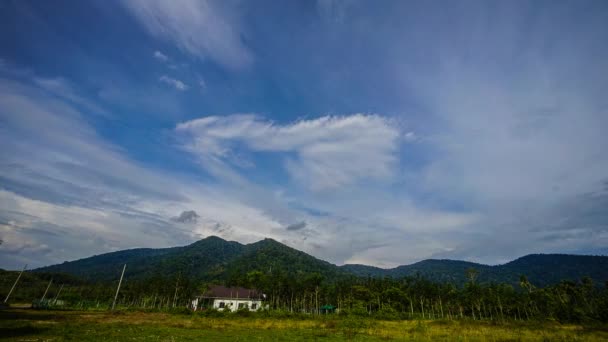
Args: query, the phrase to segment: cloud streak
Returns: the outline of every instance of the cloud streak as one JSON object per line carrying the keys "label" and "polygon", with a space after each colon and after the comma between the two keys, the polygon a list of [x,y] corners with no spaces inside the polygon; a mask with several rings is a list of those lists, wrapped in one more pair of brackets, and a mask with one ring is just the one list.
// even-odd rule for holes
{"label": "cloud streak", "polygon": [[203,60],[208,58],[225,67],[232,69],[240,69],[248,67],[253,61],[253,55],[242,41],[240,28],[237,20],[224,11],[223,7],[212,1],[182,0],[177,3],[168,1],[156,0],[124,0],[124,5],[129,11],[150,34],[173,44],[184,52]]}
{"label": "cloud streak", "polygon": [[164,75],[159,78],[159,81],[173,87],[178,90],[180,91],[184,91],[188,90],[189,86],[184,83],[180,80],[172,78],[166,75]]}
{"label": "cloud streak", "polygon": [[[2,122],[0,126],[0,143],[4,147],[0,152],[0,176],[2,187],[0,191],[0,232],[3,242],[3,267],[17,267],[24,262],[37,266],[88,256],[93,252],[99,253],[134,247],[163,247],[186,244],[203,236],[213,234],[251,242],[271,234],[267,229],[281,226],[262,212],[226,195],[226,188],[222,191],[184,178],[177,180],[165,173],[151,170],[130,160],[116,147],[104,141],[87,122],[69,100],[63,97],[56,97],[37,87],[40,79],[28,74],[23,81],[0,77],[0,110]],[[200,216],[195,226],[186,227],[171,220],[176,212],[183,212],[195,207]],[[222,232],[213,230],[218,224],[232,229]]]}
{"label": "cloud streak", "polygon": [[[0,34],[7,46],[0,62],[0,232],[9,254],[0,255],[2,263],[49,263],[122,248],[176,246],[212,234],[248,243],[268,236],[333,262],[357,262],[393,266],[431,257],[454,258],[493,263],[536,252],[607,253],[606,185],[608,165],[604,150],[608,146],[606,100],[608,61],[606,7],[599,3],[576,3],[470,2],[446,5],[429,2],[387,2],[373,7],[363,2],[324,1],[298,7],[278,1],[269,6],[241,2],[126,0],[118,6],[131,15],[115,16],[116,4],[103,4],[93,26],[74,10],[56,16],[34,1],[24,6],[9,3],[0,16],[6,28]],[[175,222],[176,216],[193,211],[198,217],[187,222]],[[82,32],[74,36],[65,23],[81,24]],[[86,27],[108,27],[101,33]]]}
{"label": "cloud streak", "polygon": [[210,116],[178,124],[175,131],[182,136],[187,150],[199,156],[204,164],[213,161],[224,161],[239,165],[234,159],[234,148],[239,146],[251,152],[273,152],[287,155],[284,160],[284,166],[293,179],[313,190],[320,191],[349,185],[364,180],[386,181],[393,177],[400,140],[400,131],[390,124],[389,120],[377,115],[357,114],[339,117],[327,116],[312,120],[302,120],[291,124],[279,125],[253,115]]}

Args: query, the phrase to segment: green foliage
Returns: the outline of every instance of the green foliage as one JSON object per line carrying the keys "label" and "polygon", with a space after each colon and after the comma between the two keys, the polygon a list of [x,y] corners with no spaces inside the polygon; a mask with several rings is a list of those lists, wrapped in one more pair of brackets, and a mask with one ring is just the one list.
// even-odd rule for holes
{"label": "green foliage", "polygon": [[316,340],[331,341],[355,340],[360,341],[480,341],[573,341],[586,342],[605,341],[608,337],[605,327],[598,326],[562,325],[551,323],[533,323],[519,322],[492,324],[482,321],[465,320],[457,321],[385,321],[353,317],[328,316],[287,319],[278,319],[258,316],[242,317],[231,314],[219,317],[207,317],[197,314],[189,315],[154,312],[122,311],[106,312],[11,310],[1,310],[0,315],[0,336],[5,339],[19,341],[128,341],[139,340],[170,341],[308,341]]}
{"label": "green foliage", "polygon": [[[210,237],[188,246],[160,250],[138,249],[106,254],[24,273],[10,301],[30,303],[41,298],[52,277],[53,281],[46,299],[58,297],[67,307],[83,310],[105,310],[111,306],[123,262],[129,264],[118,299],[120,310],[133,308],[156,311],[184,310],[195,296],[203,294],[208,284],[217,283],[255,288],[268,295],[264,305],[269,309],[255,315],[283,317],[319,316],[323,305],[337,306],[337,312],[326,314],[352,318],[371,317],[384,320],[413,319],[468,319],[498,322],[547,319],[562,322],[606,322],[608,318],[608,286],[600,286],[608,276],[608,257],[553,255],[531,255],[501,266],[487,266],[465,262],[444,260],[430,260],[382,271],[385,276],[357,276],[349,273],[376,269],[359,265],[336,266],[269,239],[246,245]],[[6,295],[18,273],[0,270],[0,295]],[[207,310],[196,315],[222,316],[228,314]],[[253,313],[238,312],[245,317]]]}
{"label": "green foliage", "polygon": [[397,320],[402,319],[402,318],[398,311],[388,305],[381,307],[374,315],[375,318],[382,320]]}
{"label": "green foliage", "polygon": [[587,276],[596,281],[602,282],[608,279],[608,256],[592,256],[549,254],[545,255],[539,254],[532,254],[515,260],[503,265],[491,266],[468,262],[451,260],[424,260],[414,264],[401,266],[391,269],[384,269],[363,265],[347,265],[341,266],[342,270],[361,276],[383,277],[388,276],[395,278],[410,277],[423,277],[432,281],[452,283],[461,286],[469,281],[467,270],[473,269],[479,273],[475,275],[477,283],[506,283],[519,286],[521,274],[525,274],[530,282],[541,287],[558,283],[563,280],[571,280],[575,281]]}
{"label": "green foliage", "polygon": [[346,265],[339,267],[269,239],[246,245],[212,236],[187,246],[162,249],[134,249],[109,253],[38,269],[36,272],[62,273],[74,275],[86,280],[107,282],[118,280],[123,264],[127,263],[126,278],[131,279],[147,279],[159,276],[165,277],[181,275],[194,281],[218,281],[233,284],[246,284],[252,287],[262,287],[266,275],[279,272],[298,277],[313,273],[317,273],[326,280],[350,276],[382,278],[387,276],[397,279],[408,277],[421,277],[436,282],[452,283],[460,287],[470,281],[468,270],[475,269],[475,283],[506,283],[517,287],[520,283],[520,275],[525,274],[529,282],[541,287],[558,283],[563,280],[577,281],[587,276],[599,283],[608,279],[608,257],[594,256],[559,255],[529,255],[503,265],[489,266],[469,262],[450,260],[425,260],[414,264],[401,266],[391,269],[385,269],[362,265]]}
{"label": "green foliage", "polygon": [[240,317],[248,317],[252,316],[252,312],[247,308],[242,308],[240,309],[239,309],[235,312],[233,314]]}
{"label": "green foliage", "polygon": [[224,317],[228,315],[229,313],[224,311],[220,311],[216,309],[212,308],[196,312],[196,315],[204,317]]}
{"label": "green foliage", "polygon": [[348,339],[353,339],[357,335],[361,333],[366,329],[367,329],[371,326],[371,322],[367,320],[357,316],[349,316],[340,321],[339,326],[344,336]]}

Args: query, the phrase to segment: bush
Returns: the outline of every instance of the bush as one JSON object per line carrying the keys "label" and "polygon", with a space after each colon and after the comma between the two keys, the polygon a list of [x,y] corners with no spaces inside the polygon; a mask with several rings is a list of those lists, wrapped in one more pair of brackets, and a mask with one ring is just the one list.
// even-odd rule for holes
{"label": "bush", "polygon": [[253,314],[252,313],[248,308],[243,308],[239,309],[233,314],[239,317],[249,317]]}
{"label": "bush", "polygon": [[350,316],[343,319],[340,323],[340,327],[345,337],[349,339],[353,339],[356,335],[360,333],[364,330],[369,328],[371,323],[367,320],[359,317],[354,316]]}
{"label": "bush", "polygon": [[228,314],[226,312],[217,310],[218,309],[213,308],[209,308],[209,309],[202,310],[200,311],[196,311],[196,315],[198,315],[204,317],[224,317]]}
{"label": "bush", "polygon": [[385,320],[398,320],[401,318],[399,312],[389,306],[385,306],[374,314],[374,317],[378,319]]}
{"label": "bush", "polygon": [[364,306],[356,306],[351,309],[349,309],[345,308],[340,310],[339,314],[342,316],[354,316],[365,317],[369,316],[369,314],[367,310]]}
{"label": "bush", "polygon": [[302,319],[309,318],[312,316],[308,315],[305,315],[300,313],[296,313],[284,310],[261,310],[256,312],[256,316],[277,319]]}
{"label": "bush", "polygon": [[184,307],[177,307],[175,308],[171,308],[167,311],[170,313],[174,314],[191,315],[193,311],[188,308]]}
{"label": "bush", "polygon": [[426,334],[428,331],[428,325],[418,320],[416,326],[410,329],[410,332],[416,334]]}

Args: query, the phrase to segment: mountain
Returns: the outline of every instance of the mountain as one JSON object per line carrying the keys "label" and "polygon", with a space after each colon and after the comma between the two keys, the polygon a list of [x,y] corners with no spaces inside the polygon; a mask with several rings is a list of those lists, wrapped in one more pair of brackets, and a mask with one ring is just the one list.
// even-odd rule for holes
{"label": "mountain", "polygon": [[46,272],[65,273],[93,281],[110,281],[118,279],[123,264],[127,264],[126,276],[132,279],[143,279],[157,275],[165,276],[179,274],[200,281],[219,281],[231,279],[240,279],[249,272],[257,270],[264,272],[283,272],[291,276],[313,273],[318,273],[327,279],[336,279],[343,276],[378,277],[423,277],[433,281],[446,282],[462,285],[467,281],[467,270],[474,268],[479,272],[478,282],[499,282],[518,284],[520,275],[526,275],[531,283],[537,286],[544,286],[564,280],[576,281],[587,275],[599,283],[608,280],[608,256],[589,256],[554,254],[534,254],[523,257],[502,265],[492,266],[463,261],[430,259],[389,269],[363,265],[349,265],[337,266],[270,239],[266,239],[246,245],[212,236],[187,246],[158,249],[143,248],[126,250],[98,255],[70,262],[39,268],[35,272]]}
{"label": "mountain", "polygon": [[134,279],[151,277],[157,275],[169,275],[180,274],[198,280],[224,280],[239,277],[251,271],[257,270],[283,272],[292,275],[300,273],[311,273],[315,272],[327,277],[336,276],[344,273],[337,266],[319,259],[270,239],[266,239],[247,245],[232,241],[227,241],[215,236],[211,236],[187,246],[159,249],[139,248],[98,255],[74,261],[40,268],[34,271],[39,272],[67,273],[92,281],[109,281],[117,279],[124,264],[128,264],[125,276]]}
{"label": "mountain", "polygon": [[556,283],[562,280],[571,280],[575,281],[587,276],[594,280],[596,283],[603,284],[608,281],[608,256],[591,256],[559,254],[532,254],[517,259],[506,264],[492,267],[493,272],[489,274],[488,280],[501,281],[512,283],[518,282],[520,275],[526,275],[532,284],[539,286],[543,286]]}
{"label": "mountain", "polygon": [[592,256],[557,254],[531,254],[502,265],[492,266],[469,262],[452,260],[442,260],[428,259],[409,265],[404,265],[389,269],[385,269],[364,265],[344,265],[339,267],[345,271],[360,276],[385,277],[391,277],[395,278],[420,276],[435,281],[462,284],[467,281],[467,270],[473,268],[479,272],[477,281],[487,283],[491,282],[517,284],[521,275],[525,275],[531,283],[537,286],[544,286],[557,283],[562,280],[569,280],[576,281],[588,276],[598,283],[602,284],[608,280],[608,256]]}
{"label": "mountain", "polygon": [[415,277],[419,276],[431,280],[439,282],[449,282],[457,284],[462,284],[467,281],[466,274],[469,269],[473,268],[485,275],[491,266],[471,262],[451,260],[444,259],[440,260],[434,259],[428,259],[413,264],[400,266],[390,269],[384,269],[371,266],[361,265],[345,265],[341,266],[342,269],[359,276],[386,277],[400,278],[401,277]]}
{"label": "mountain", "polygon": [[230,267],[229,274],[236,278],[240,274],[244,274],[253,270],[283,272],[292,275],[311,273],[318,273],[327,278],[338,276],[347,273],[342,271],[336,266],[328,262],[316,258],[303,252],[287,246],[271,239],[265,239],[258,242],[246,245],[243,253],[232,261],[229,266]]}
{"label": "mountain", "polygon": [[130,278],[144,278],[156,275],[171,275],[180,273],[192,278],[201,279],[214,278],[224,273],[226,264],[243,253],[245,246],[237,242],[224,240],[218,237],[212,236],[186,246],[156,249],[142,248],[119,251],[94,256],[78,260],[36,269],[35,271],[71,274],[92,281],[109,281],[117,279],[124,264],[128,264],[125,275]]}

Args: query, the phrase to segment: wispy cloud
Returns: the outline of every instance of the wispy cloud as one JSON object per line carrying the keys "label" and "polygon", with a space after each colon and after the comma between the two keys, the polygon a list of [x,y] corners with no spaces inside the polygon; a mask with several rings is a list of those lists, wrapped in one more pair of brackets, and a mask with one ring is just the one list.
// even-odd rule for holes
{"label": "wispy cloud", "polygon": [[207,83],[202,79],[200,79],[198,83],[200,88],[201,92],[205,92],[207,89]]}
{"label": "wispy cloud", "polygon": [[291,230],[291,231],[304,229],[307,225],[308,224],[304,221],[302,221],[300,222],[288,225],[285,229],[287,230]]}
{"label": "wispy cloud", "polygon": [[167,62],[169,59],[169,57],[158,50],[154,52],[153,57],[162,62]]}
{"label": "wispy cloud", "polygon": [[187,53],[204,60],[208,58],[219,64],[232,69],[241,69],[249,66],[253,60],[253,55],[242,41],[240,27],[234,16],[224,12],[224,7],[215,2],[209,1],[185,0],[177,2],[158,0],[124,0],[125,6],[145,28],[152,35],[175,44],[178,48]]}
{"label": "wispy cloud", "polygon": [[[51,263],[122,248],[174,246],[211,234],[248,243],[267,236],[334,262],[360,262],[391,266],[433,257],[499,262],[531,252],[608,252],[607,182],[608,166],[604,146],[608,146],[606,105],[608,40],[605,6],[599,4],[518,2],[438,4],[434,2],[386,2],[372,8],[364,2],[320,1],[300,12],[282,1],[265,8],[249,2],[126,0],[119,5],[132,16],[99,16],[100,24],[112,23],[108,34],[125,40],[101,39],[91,46],[90,37],[100,33],[85,29],[73,36],[62,23],[68,18],[80,22],[79,14],[39,13],[39,6],[8,5],[0,15],[20,29],[0,30],[10,47],[0,61],[0,235],[5,241],[0,267],[15,260]],[[171,219],[192,211],[199,216],[185,224]],[[143,28],[124,36],[120,31],[133,23]],[[237,113],[241,111],[264,114],[208,116],[204,113]],[[143,52],[149,63],[130,63]],[[324,113],[380,113],[329,116]]]}
{"label": "wispy cloud", "polygon": [[183,136],[186,148],[200,157],[203,163],[220,160],[234,162],[233,145],[242,144],[251,152],[272,152],[286,154],[283,165],[295,180],[314,190],[325,190],[352,184],[361,180],[390,180],[393,175],[400,141],[400,132],[386,119],[377,115],[356,114],[348,116],[327,116],[312,120],[304,120],[285,125],[276,124],[253,115],[210,116],[182,123],[176,126],[177,133]]}
{"label": "wispy cloud", "polygon": [[180,80],[172,78],[166,75],[164,75],[159,78],[159,81],[166,84],[171,86],[180,91],[185,91],[190,87]]}
{"label": "wispy cloud", "polygon": [[[139,246],[158,247],[184,244],[210,234],[251,242],[266,236],[272,236],[271,227],[279,229],[282,225],[261,211],[227,195],[228,189],[219,189],[182,178],[178,180],[167,174],[141,166],[126,157],[119,148],[103,140],[87,122],[80,111],[67,98],[55,96],[38,87],[38,78],[33,76],[23,81],[0,77],[0,111],[3,115],[0,130],[0,143],[3,147],[0,157],[0,233],[4,241],[2,255],[3,267],[18,267],[23,261],[35,266],[83,257],[95,253]],[[193,208],[200,217],[195,226],[187,227],[173,222],[170,218]],[[219,226],[232,229],[218,231]]]}

